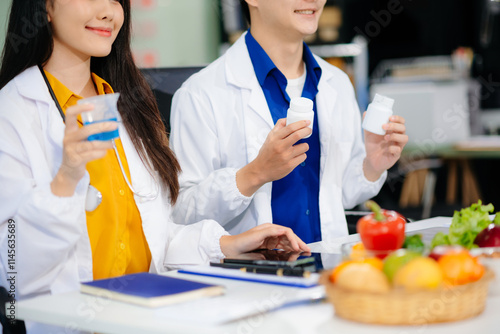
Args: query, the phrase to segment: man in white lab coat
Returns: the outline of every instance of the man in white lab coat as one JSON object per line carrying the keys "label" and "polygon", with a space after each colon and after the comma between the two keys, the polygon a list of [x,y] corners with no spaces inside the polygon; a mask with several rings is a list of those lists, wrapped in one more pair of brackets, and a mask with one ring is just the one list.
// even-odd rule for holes
{"label": "man in white lab coat", "polygon": [[[346,74],[311,53],[303,41],[303,37],[316,31],[319,17],[327,0],[247,0],[241,2],[248,10],[251,27],[223,56],[185,82],[173,98],[171,118],[171,144],[183,171],[180,178],[181,192],[174,213],[176,221],[188,224],[207,218],[215,219],[232,233],[239,233],[264,222],[272,222],[291,227],[305,242],[313,242],[347,235],[348,231],[343,208],[351,208],[377,194],[386,178],[386,172],[398,159],[407,140],[403,117],[393,116],[384,128],[388,133],[384,136],[365,132],[364,143],[361,128],[361,116],[352,86]],[[291,98],[298,96],[313,99],[315,115],[312,136],[302,139],[311,133],[308,121],[300,121],[286,126],[286,113]]]}

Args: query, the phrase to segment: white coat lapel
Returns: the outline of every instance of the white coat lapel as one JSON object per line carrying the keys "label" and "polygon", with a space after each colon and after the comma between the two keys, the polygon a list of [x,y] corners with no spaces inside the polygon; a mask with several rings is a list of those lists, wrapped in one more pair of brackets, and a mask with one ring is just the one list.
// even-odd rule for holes
{"label": "white coat lapel", "polygon": [[[321,156],[320,163],[320,183],[324,172],[327,158],[330,152],[332,139],[335,135],[333,132],[335,127],[335,123],[339,121],[339,115],[336,115],[335,106],[336,108],[337,97],[338,93],[332,86],[329,81],[332,80],[332,73],[323,70],[322,76],[318,85],[318,90],[319,92],[316,98],[318,117],[318,123],[320,134]],[[321,59],[316,59],[321,66],[322,61]]]}
{"label": "white coat lapel", "polygon": [[[242,114],[245,130],[246,149],[247,159],[246,163],[253,161],[257,156],[264,142],[274,125],[265,96],[258,82],[245,42],[245,34],[228,50],[226,56],[226,78],[228,85],[236,87],[237,92],[234,94],[240,94],[242,101]],[[263,186],[255,193],[253,201],[254,206],[259,209],[255,213],[258,224],[272,222],[272,213],[270,204],[271,200],[272,183],[270,182]]]}
{"label": "white coat lapel", "polygon": [[46,112],[39,112],[40,119],[42,130],[46,131],[47,136],[52,145],[56,146],[56,149],[62,149],[62,144],[64,136],[65,125],[54,102],[51,97],[45,82],[37,66],[35,66],[26,70],[18,76],[19,84],[19,90],[20,94],[29,99],[35,100],[37,104],[42,104],[46,106],[46,108],[40,109]]}
{"label": "white coat lapel", "polygon": [[50,162],[53,169],[49,173],[53,176],[57,171],[62,161],[62,145],[64,136],[65,126],[56,106],[51,97],[45,82],[37,66],[35,66],[26,70],[15,79],[20,94],[28,100],[37,105],[37,115],[30,115],[29,120],[35,124],[30,124],[32,130],[34,134],[38,133],[37,138],[44,142],[44,147],[40,147],[40,152],[45,152],[47,158]]}
{"label": "white coat lapel", "polygon": [[227,79],[228,83],[237,87],[241,95],[247,145],[247,163],[255,159],[268,134],[274,125],[265,97],[256,77],[247,48],[245,41],[245,33],[227,53],[226,67]]}
{"label": "white coat lapel", "polygon": [[244,110],[244,118],[247,142],[247,154],[248,162],[250,162],[256,158],[268,135],[274,125],[267,103],[259,85],[258,89],[254,89],[246,92],[241,92],[244,94],[248,94],[248,108]]}

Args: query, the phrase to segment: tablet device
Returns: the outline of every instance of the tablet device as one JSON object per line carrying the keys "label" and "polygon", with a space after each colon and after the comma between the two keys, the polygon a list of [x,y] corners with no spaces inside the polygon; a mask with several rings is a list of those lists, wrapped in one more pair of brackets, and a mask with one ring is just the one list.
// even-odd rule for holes
{"label": "tablet device", "polygon": [[323,266],[320,253],[310,253],[288,252],[280,250],[269,250],[259,250],[239,255],[240,256],[224,258],[223,263],[233,266],[241,265],[241,267],[256,266],[289,269],[296,269],[300,268],[312,272],[317,272],[323,268]]}

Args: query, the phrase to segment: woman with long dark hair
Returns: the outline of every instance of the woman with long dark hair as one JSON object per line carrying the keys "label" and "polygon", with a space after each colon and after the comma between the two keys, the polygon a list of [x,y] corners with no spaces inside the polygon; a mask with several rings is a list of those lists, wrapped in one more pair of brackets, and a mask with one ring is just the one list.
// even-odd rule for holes
{"label": "woman with long dark hair", "polygon": [[[168,144],[167,136],[152,92],[133,61],[130,45],[130,0],[13,0],[0,72],[0,250],[0,285],[6,285],[6,273],[10,271],[8,254],[15,254],[15,269],[19,274],[16,280],[16,295],[18,299],[49,293],[58,293],[78,288],[79,281],[110,277],[142,271],[160,272],[183,265],[203,263],[258,248],[275,247],[298,251],[309,249],[290,229],[270,224],[260,226],[239,235],[230,236],[214,220],[188,226],[175,225],[170,218],[171,208],[178,196],[180,167]],[[82,126],[79,116],[82,112],[92,110],[93,106],[76,104],[80,99],[114,92],[120,92],[118,107],[123,123],[105,122]],[[117,126],[121,137],[111,141],[88,141],[89,135],[116,130]]]}

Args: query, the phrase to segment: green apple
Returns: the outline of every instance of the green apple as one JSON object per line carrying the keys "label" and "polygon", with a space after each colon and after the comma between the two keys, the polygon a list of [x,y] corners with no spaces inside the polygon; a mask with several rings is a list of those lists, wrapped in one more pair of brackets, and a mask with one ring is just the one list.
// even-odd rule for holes
{"label": "green apple", "polygon": [[398,270],[411,260],[418,257],[423,256],[417,252],[404,249],[400,249],[390,254],[390,255],[385,258],[384,262],[383,271],[388,278],[391,283],[394,276]]}

